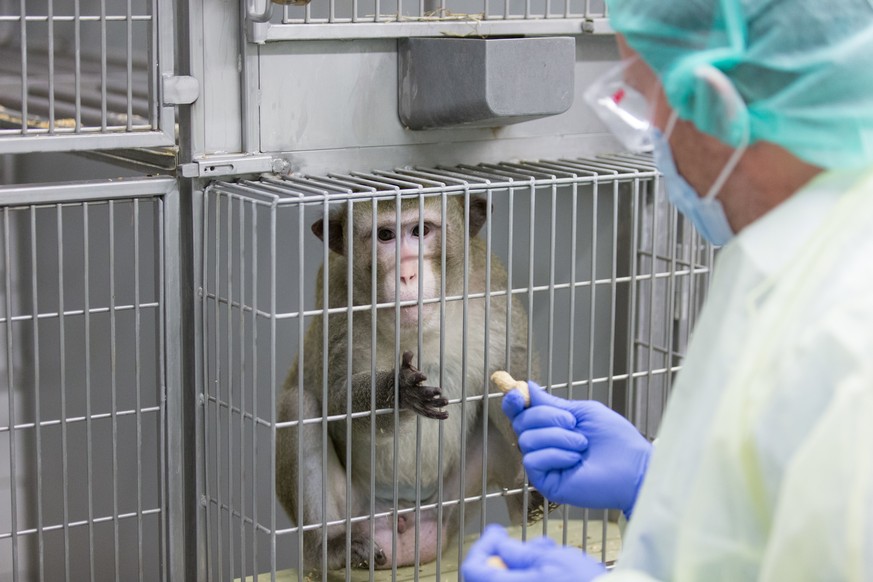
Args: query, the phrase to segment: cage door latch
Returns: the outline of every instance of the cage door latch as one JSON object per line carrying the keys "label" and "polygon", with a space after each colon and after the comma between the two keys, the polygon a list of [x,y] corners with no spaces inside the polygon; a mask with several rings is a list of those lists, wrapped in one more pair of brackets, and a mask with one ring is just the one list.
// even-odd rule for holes
{"label": "cage door latch", "polygon": [[195,78],[190,76],[182,76],[164,75],[162,78],[162,102],[164,106],[189,105],[196,101],[199,95],[200,91],[199,81]]}

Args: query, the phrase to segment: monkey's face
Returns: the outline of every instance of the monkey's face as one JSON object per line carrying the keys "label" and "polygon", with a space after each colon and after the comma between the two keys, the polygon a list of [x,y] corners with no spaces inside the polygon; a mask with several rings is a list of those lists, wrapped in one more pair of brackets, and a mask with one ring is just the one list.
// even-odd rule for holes
{"label": "monkey's face", "polygon": [[[380,212],[374,237],[377,250],[378,295],[380,302],[401,302],[399,324],[404,327],[419,324],[419,296],[423,300],[439,298],[441,263],[440,241],[441,217],[439,212],[427,208],[420,214],[417,207],[403,210],[398,224],[396,212]],[[428,320],[438,313],[439,303],[423,303],[421,307],[421,322]],[[394,316],[395,310],[390,309],[390,317]]]}

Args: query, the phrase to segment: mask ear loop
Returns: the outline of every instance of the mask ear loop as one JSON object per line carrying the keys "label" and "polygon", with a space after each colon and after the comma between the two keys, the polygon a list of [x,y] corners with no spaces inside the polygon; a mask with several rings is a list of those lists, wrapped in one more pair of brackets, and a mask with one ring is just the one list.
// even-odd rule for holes
{"label": "mask ear loop", "polygon": [[[695,74],[708,82],[725,101],[729,118],[734,117],[745,110],[745,105],[741,97],[732,83],[721,71],[710,66],[706,66],[696,69]],[[710,200],[716,197],[738,164],[749,144],[750,138],[750,131],[748,121],[744,119],[741,142],[731,155],[720,173],[704,197],[705,200]]]}
{"label": "mask ear loop", "polygon": [[678,111],[675,109],[673,109],[668,121],[664,130],[664,136],[665,140],[669,141],[676,124],[678,120]]}

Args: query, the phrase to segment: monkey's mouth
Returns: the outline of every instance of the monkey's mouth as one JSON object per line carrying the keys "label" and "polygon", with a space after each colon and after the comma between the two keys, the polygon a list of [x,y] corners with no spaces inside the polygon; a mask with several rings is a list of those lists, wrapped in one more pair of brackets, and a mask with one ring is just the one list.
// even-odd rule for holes
{"label": "monkey's mouth", "polygon": [[[434,310],[437,305],[426,304],[420,305],[417,304],[413,305],[400,306],[400,324],[412,324],[416,323],[421,319],[423,320],[428,318]],[[420,316],[419,315],[419,308],[421,309]]]}

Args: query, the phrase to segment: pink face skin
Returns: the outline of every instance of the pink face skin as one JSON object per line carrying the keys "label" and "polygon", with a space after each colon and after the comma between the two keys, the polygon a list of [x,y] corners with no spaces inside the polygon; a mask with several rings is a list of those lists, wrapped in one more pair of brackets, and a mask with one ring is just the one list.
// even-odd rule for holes
{"label": "pink face skin", "polygon": [[[722,203],[732,230],[737,232],[785,200],[823,169],[802,161],[783,148],[770,142],[759,141],[750,145],[717,196]],[[669,142],[678,171],[698,193],[706,193],[718,177],[734,150],[717,139],[698,130],[692,122],[679,119],[674,126]],[[643,94],[652,106],[652,123],[663,132],[672,113],[658,77],[642,58],[638,58],[627,70],[625,80]],[[627,43],[623,35],[617,35],[618,48],[623,60],[639,56]]]}
{"label": "pink face skin", "polygon": [[[440,214],[426,209],[423,219],[419,221],[419,214],[416,210],[402,212],[399,229],[394,216],[386,217],[385,222],[379,224],[375,235],[378,242],[378,259],[381,264],[380,272],[392,274],[384,278],[380,295],[384,301],[398,300],[403,302],[416,301],[421,288],[422,299],[439,297],[439,280],[433,268],[434,261],[439,259]],[[405,305],[400,307],[400,326],[418,326],[418,305]],[[439,306],[434,303],[422,304],[422,320],[426,320]],[[400,271],[397,278],[394,275],[397,258],[394,252],[399,252]],[[419,254],[423,259],[419,266]]]}

